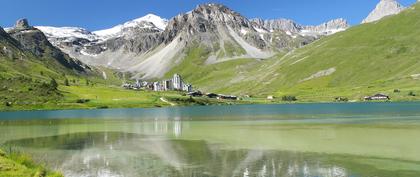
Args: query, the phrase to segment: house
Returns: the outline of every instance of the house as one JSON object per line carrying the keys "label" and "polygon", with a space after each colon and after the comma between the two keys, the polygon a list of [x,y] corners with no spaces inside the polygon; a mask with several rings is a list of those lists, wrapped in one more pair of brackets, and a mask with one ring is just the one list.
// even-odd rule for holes
{"label": "house", "polygon": [[219,95],[217,98],[217,99],[222,100],[238,100],[238,97],[237,96],[225,95]]}
{"label": "house", "polygon": [[270,95],[271,96],[267,96],[267,100],[274,100],[276,98],[274,96]]}
{"label": "house", "polygon": [[384,100],[390,100],[390,97],[388,95],[382,94],[376,94],[372,96],[368,96],[364,97],[364,100],[367,101]]}

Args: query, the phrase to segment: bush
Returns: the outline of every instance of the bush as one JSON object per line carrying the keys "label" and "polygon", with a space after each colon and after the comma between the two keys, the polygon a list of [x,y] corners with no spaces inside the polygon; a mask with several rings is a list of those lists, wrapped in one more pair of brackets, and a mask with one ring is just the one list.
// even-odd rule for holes
{"label": "bush", "polygon": [[407,94],[410,96],[416,96],[416,94],[412,91],[411,91]]}
{"label": "bush", "polygon": [[110,107],[106,106],[98,106],[97,109],[108,109]]}
{"label": "bush", "polygon": [[296,96],[283,96],[282,99],[282,101],[289,101],[290,102],[297,101],[297,100]]}
{"label": "bush", "polygon": [[90,101],[89,99],[80,99],[76,100],[76,103],[80,103],[81,104],[86,103]]}
{"label": "bush", "polygon": [[394,89],[394,93],[399,93],[402,92],[398,89]]}

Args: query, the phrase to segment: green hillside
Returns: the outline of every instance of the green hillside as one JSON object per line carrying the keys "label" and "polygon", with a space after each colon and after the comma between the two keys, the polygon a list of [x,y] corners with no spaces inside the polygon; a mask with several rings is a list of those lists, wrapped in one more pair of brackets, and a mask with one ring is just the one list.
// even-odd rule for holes
{"label": "green hillside", "polygon": [[[307,46],[296,50],[284,55],[280,55],[267,60],[249,60],[245,59],[229,61],[211,65],[205,65],[204,62],[207,58],[206,49],[201,48],[191,49],[185,61],[169,73],[180,73],[186,76],[186,80],[193,83],[201,90],[225,93],[259,95],[294,95],[304,101],[331,101],[336,97],[341,96],[356,100],[360,100],[363,96],[380,92],[389,94],[396,100],[418,100],[417,96],[409,96],[408,92],[420,93],[420,70],[420,21],[420,4],[417,4],[398,15],[389,17],[378,22],[356,26],[345,31],[322,39]],[[393,94],[394,90],[401,91]]]}

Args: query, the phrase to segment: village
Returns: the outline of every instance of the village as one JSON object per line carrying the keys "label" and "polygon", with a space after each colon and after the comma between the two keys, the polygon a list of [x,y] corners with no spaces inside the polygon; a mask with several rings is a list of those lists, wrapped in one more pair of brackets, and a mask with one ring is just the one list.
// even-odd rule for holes
{"label": "village", "polygon": [[[226,95],[214,93],[204,93],[199,90],[194,90],[193,85],[184,82],[181,75],[175,73],[172,78],[164,80],[152,82],[137,80],[134,84],[126,83],[122,85],[123,88],[133,90],[148,90],[157,92],[172,91],[176,91],[183,92],[187,95],[191,97],[204,97],[221,100],[243,100],[237,96],[231,95]],[[361,99],[364,101],[390,101],[391,97],[385,94],[379,93],[371,96],[366,96]],[[293,102],[299,100],[294,96],[283,96],[280,100],[285,101]],[[350,100],[345,97],[337,97],[333,100],[336,102],[349,102]],[[266,99],[272,101],[276,100],[276,96],[270,95],[266,97]],[[249,98],[252,96],[245,95],[244,98]],[[397,88],[394,92],[400,92]],[[414,92],[409,95],[414,96]]]}
{"label": "village", "polygon": [[212,93],[204,93],[198,90],[194,90],[192,85],[184,82],[181,75],[177,74],[174,74],[172,78],[164,80],[152,82],[137,80],[134,84],[128,83],[124,83],[122,86],[123,88],[133,90],[141,90],[139,89],[149,90],[157,92],[170,91],[176,91],[185,92],[187,96],[196,97],[201,97],[205,96],[209,98],[212,98],[220,100],[238,100],[237,96]]}

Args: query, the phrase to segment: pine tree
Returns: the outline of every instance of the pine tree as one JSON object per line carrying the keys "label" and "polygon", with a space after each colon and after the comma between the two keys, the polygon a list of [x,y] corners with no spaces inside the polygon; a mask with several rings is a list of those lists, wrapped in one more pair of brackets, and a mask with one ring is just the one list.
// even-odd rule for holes
{"label": "pine tree", "polygon": [[50,84],[51,88],[52,88],[56,90],[58,86],[58,84],[54,78],[52,78],[50,82]]}
{"label": "pine tree", "polygon": [[69,82],[70,81],[66,78],[64,82],[65,87],[66,86],[70,86]]}

